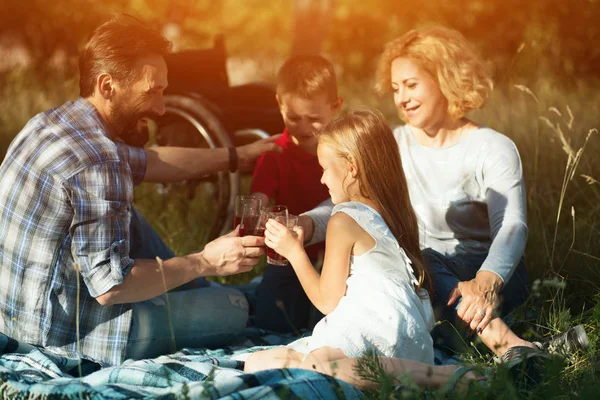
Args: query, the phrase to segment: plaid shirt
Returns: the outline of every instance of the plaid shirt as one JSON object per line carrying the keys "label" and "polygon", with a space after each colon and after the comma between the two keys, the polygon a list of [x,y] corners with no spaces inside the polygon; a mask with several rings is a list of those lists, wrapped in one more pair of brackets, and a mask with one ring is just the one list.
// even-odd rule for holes
{"label": "plaid shirt", "polygon": [[[41,346],[65,356],[81,356],[106,365],[120,364],[125,354],[131,319],[130,305],[101,306],[95,299],[123,281],[135,262],[129,256],[129,214],[133,199],[133,186],[144,178],[146,159],[144,150],[111,140],[107,129],[95,107],[84,98],[79,99],[35,116],[14,139],[0,168],[0,326],[6,334],[21,341]],[[80,352],[78,352],[76,322],[78,301],[79,307]],[[78,274],[80,284],[78,300]]]}

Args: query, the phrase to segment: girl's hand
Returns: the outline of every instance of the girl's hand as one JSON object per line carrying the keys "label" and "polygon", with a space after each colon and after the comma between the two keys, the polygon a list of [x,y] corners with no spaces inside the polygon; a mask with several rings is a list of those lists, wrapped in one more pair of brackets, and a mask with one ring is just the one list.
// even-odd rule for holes
{"label": "girl's hand", "polygon": [[301,227],[295,226],[293,231],[291,231],[284,225],[273,219],[269,219],[266,224],[265,237],[265,244],[269,247],[273,249],[282,256],[289,259],[298,252],[303,250],[303,231]]}

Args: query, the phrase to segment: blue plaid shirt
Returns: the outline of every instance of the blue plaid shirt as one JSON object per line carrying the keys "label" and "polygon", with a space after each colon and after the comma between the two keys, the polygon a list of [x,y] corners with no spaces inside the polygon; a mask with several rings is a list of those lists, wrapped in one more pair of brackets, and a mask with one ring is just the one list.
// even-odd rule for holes
{"label": "blue plaid shirt", "polygon": [[[129,256],[129,214],[133,199],[133,186],[142,180],[146,169],[146,151],[111,140],[107,128],[94,106],[82,97],[74,101],[35,116],[14,139],[0,168],[0,330],[21,341],[41,346],[65,356],[81,356],[106,365],[120,364],[125,354],[131,319],[130,305],[101,306],[95,299],[123,281],[135,262]],[[76,330],[77,302],[79,302],[80,352],[78,348]],[[80,284],[78,297],[78,276]]]}

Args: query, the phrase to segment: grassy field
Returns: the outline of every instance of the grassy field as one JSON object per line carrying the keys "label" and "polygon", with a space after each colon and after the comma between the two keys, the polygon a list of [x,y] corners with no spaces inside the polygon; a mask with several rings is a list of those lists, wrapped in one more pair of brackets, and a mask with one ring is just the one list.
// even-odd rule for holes
{"label": "grassy field", "polygon": [[[505,81],[498,86],[487,106],[471,116],[476,121],[504,133],[516,142],[522,158],[527,188],[529,236],[526,260],[534,295],[528,305],[521,310],[515,326],[518,332],[527,338],[539,340],[564,330],[575,323],[584,323],[592,342],[590,351],[547,371],[542,384],[532,389],[515,386],[502,370],[488,388],[473,388],[463,396],[469,398],[596,398],[600,385],[597,351],[600,316],[600,209],[600,135],[596,129],[600,127],[600,82],[575,82],[565,87],[541,78],[534,82]],[[166,193],[160,185],[143,184],[135,191],[136,205],[177,254],[185,254],[201,248],[207,241],[207,227],[211,222],[210,203],[201,194],[190,200],[184,190],[172,189]],[[0,78],[0,157],[4,154],[12,138],[34,114],[77,96],[77,80],[56,74],[42,80],[25,71],[13,71]],[[394,125],[399,122],[390,99],[364,94],[372,92],[368,83],[360,82],[347,83],[341,89],[348,107],[364,104],[380,108]],[[479,365],[489,365],[490,356],[475,345],[465,358]],[[260,266],[255,271],[222,281],[241,283],[249,280],[262,270]],[[390,392],[384,376],[379,376],[382,387],[373,397],[386,397]],[[406,395],[420,397],[420,392],[416,389]],[[243,185],[247,190],[248,182],[246,178]],[[453,394],[460,399],[464,394]]]}

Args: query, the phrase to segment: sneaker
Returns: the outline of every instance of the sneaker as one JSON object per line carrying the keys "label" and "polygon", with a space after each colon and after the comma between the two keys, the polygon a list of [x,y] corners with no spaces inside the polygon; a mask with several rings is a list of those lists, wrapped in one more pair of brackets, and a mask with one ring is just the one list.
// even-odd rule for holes
{"label": "sneaker", "polygon": [[561,334],[553,337],[543,344],[543,348],[550,353],[555,354],[559,354],[563,356],[568,357],[572,355],[579,350],[587,350],[589,347],[589,340],[582,324],[573,327]]}
{"label": "sneaker", "polygon": [[495,358],[496,363],[501,363],[507,365],[509,369],[527,359],[534,357],[542,357],[547,358],[548,354],[541,349],[537,343],[535,342],[536,348],[525,346],[515,346],[511,347],[500,357]]}
{"label": "sneaker", "polygon": [[534,348],[526,346],[515,346],[510,348],[497,360],[502,364],[506,366],[514,383],[521,388],[526,389],[533,387],[542,381],[543,375],[553,357],[546,352],[538,348]]}

